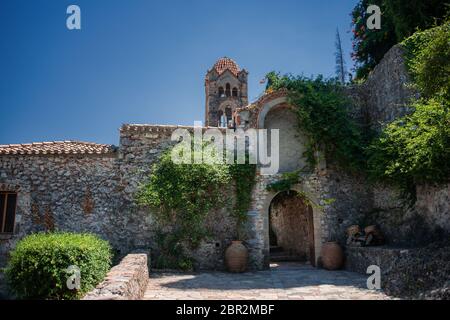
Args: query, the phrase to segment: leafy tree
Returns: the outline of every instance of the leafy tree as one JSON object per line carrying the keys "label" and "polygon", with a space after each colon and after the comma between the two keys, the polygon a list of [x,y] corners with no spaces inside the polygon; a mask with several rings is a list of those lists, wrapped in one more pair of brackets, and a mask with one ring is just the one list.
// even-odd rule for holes
{"label": "leafy tree", "polygon": [[413,104],[415,112],[388,125],[384,130],[380,138],[375,140],[368,149],[369,158],[368,163],[370,176],[375,180],[383,179],[399,185],[411,200],[415,200],[415,184],[428,182],[432,183],[446,181],[450,175],[450,103],[443,99],[432,99],[428,101],[422,100]]}
{"label": "leafy tree", "polygon": [[430,29],[423,32],[418,32],[401,43],[406,47],[406,59],[407,65],[417,89],[420,91],[423,97],[428,98],[435,96],[442,96],[450,100],[450,19],[441,26]]}
{"label": "leafy tree", "polygon": [[415,185],[423,183],[434,183],[447,182],[450,176],[450,42],[450,22],[422,32],[417,32],[401,43],[405,49],[407,66],[411,73],[414,85],[421,93],[422,98],[413,102],[411,106],[414,111],[410,114],[388,125],[383,131],[380,137],[374,140],[367,150],[368,158],[368,168],[370,176],[375,180],[383,179],[391,182],[402,188],[409,200],[415,201]]}
{"label": "leafy tree", "polygon": [[444,15],[448,9],[449,3],[448,1],[438,0],[425,0],[427,1],[419,0],[385,0],[386,14],[391,17],[395,28],[395,32],[398,42],[412,35],[417,29],[422,30],[432,27],[433,25],[442,23]]}
{"label": "leafy tree", "polygon": [[365,166],[363,150],[364,135],[361,129],[350,117],[347,109],[350,103],[344,92],[341,84],[334,79],[324,79],[322,75],[315,78],[287,75],[282,76],[272,71],[266,77],[270,80],[270,90],[287,89],[290,103],[295,106],[299,125],[308,137],[310,142],[305,154],[310,165],[314,167],[316,160],[316,152],[323,149],[328,160],[351,170],[359,170]]}
{"label": "leafy tree", "polygon": [[[394,45],[402,41],[419,29],[426,29],[443,22],[445,16],[448,9],[448,0],[442,0],[360,0],[351,13],[352,18],[353,36],[353,59],[355,60],[356,74],[356,78],[361,79],[366,78],[368,74],[380,61],[388,50]],[[380,7],[382,15],[381,22],[381,29],[368,30],[366,24],[369,15],[366,11],[369,5],[376,5]]]}
{"label": "leafy tree", "polygon": [[[390,16],[385,14],[386,8],[383,0],[361,0],[355,7],[352,12],[353,52],[352,57],[355,62],[356,72],[356,79],[365,79],[369,73],[379,62],[390,48],[397,43],[393,22]],[[380,7],[382,15],[381,22],[381,30],[375,29],[371,30],[367,28],[366,22],[370,14],[367,13],[367,9],[372,4]]]}

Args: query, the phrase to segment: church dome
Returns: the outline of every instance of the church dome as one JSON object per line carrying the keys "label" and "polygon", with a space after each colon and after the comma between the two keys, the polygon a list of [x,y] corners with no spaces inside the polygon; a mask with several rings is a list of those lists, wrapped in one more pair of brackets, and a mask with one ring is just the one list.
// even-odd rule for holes
{"label": "church dome", "polygon": [[216,72],[220,75],[227,70],[228,70],[236,76],[237,76],[240,71],[240,68],[235,61],[229,58],[225,57],[221,58],[215,63],[213,68],[214,68]]}

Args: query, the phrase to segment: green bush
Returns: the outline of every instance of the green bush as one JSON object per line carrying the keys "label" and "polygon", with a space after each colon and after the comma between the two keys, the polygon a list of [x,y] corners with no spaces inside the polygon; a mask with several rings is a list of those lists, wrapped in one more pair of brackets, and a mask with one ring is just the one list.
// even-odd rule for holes
{"label": "green bush", "polygon": [[[157,268],[173,268],[187,270],[192,269],[193,261],[186,249],[196,249],[201,241],[210,235],[210,231],[206,226],[205,221],[213,211],[227,208],[237,221],[236,236],[240,237],[241,228],[246,220],[247,212],[251,202],[251,192],[255,181],[256,165],[247,163],[241,164],[234,163],[228,164],[214,160],[222,160],[216,152],[208,151],[210,144],[206,142],[201,147],[191,144],[195,151],[201,153],[203,163],[177,163],[173,161],[172,155],[181,152],[178,145],[165,151],[157,162],[153,164],[150,174],[140,187],[136,197],[137,204],[152,210],[152,215],[156,220],[159,228],[156,240],[160,255],[155,259]],[[234,192],[236,196],[236,203],[223,195],[229,192]],[[247,153],[246,158],[246,163],[249,157]]]}
{"label": "green bush", "polygon": [[370,176],[376,180],[385,179],[397,184],[405,191],[414,197],[415,185],[419,183],[426,183],[447,182],[450,175],[450,105],[448,101],[441,99],[432,99],[428,101],[420,100],[411,105],[416,109],[413,113],[395,121],[386,127],[379,138],[374,140],[368,149],[369,158],[368,162]]}
{"label": "green bush", "polygon": [[[352,56],[355,61],[356,73],[356,79],[360,80],[365,79],[373,68],[377,65],[392,46],[402,41],[406,38],[410,36],[418,30],[424,30],[443,23],[448,12],[449,7],[448,0],[359,0],[352,11],[353,52]],[[373,14],[367,12],[368,5],[376,5],[380,7],[382,16],[381,21],[381,29],[371,29],[367,28],[367,19]]]}
{"label": "green bush", "polygon": [[335,79],[326,79],[320,75],[315,78],[287,75],[282,76],[274,71],[266,75],[268,82],[268,91],[284,89],[288,90],[289,103],[296,107],[298,125],[308,137],[310,142],[305,153],[310,167],[314,167],[317,161],[316,153],[320,150],[324,151],[328,161],[336,163],[342,167],[354,171],[361,170],[365,165],[363,145],[367,138],[362,129],[349,115],[348,108],[351,102],[345,93],[342,85]]}
{"label": "green bush", "polygon": [[[30,235],[21,240],[12,252],[6,271],[7,280],[10,288],[19,298],[44,299],[79,299],[87,292],[93,289],[105,276],[111,265],[111,248],[108,242],[90,234],[60,233],[39,233]],[[81,285],[79,290],[67,288],[67,281],[71,274],[66,271],[69,266],[77,266],[80,271]]]}
{"label": "green bush", "polygon": [[450,176],[450,40],[450,25],[448,21],[441,26],[423,31],[417,32],[402,42],[405,52],[406,64],[413,80],[413,85],[421,94],[421,99],[412,101],[411,105],[413,112],[393,122],[386,127],[378,138],[373,141],[367,149],[368,153],[368,165],[370,176],[375,180],[387,180],[399,186],[412,204],[415,200],[415,189],[417,184],[430,183],[446,183]]}
{"label": "green bush", "polygon": [[402,44],[406,49],[406,62],[415,84],[417,88],[421,93],[424,98],[428,98],[438,96],[443,96],[450,100],[450,20],[441,26],[420,32],[415,33],[414,35],[406,39]]}

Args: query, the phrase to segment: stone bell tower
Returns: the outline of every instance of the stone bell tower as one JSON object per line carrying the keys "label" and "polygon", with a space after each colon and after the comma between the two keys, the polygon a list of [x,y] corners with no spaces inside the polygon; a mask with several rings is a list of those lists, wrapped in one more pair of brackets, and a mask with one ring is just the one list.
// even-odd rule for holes
{"label": "stone bell tower", "polygon": [[205,80],[206,105],[205,108],[205,125],[213,127],[227,127],[232,120],[232,116],[236,108],[245,107],[248,103],[248,92],[247,83],[248,73],[245,69],[241,70],[239,66],[231,58],[223,57],[217,61],[211,69],[207,72]]}

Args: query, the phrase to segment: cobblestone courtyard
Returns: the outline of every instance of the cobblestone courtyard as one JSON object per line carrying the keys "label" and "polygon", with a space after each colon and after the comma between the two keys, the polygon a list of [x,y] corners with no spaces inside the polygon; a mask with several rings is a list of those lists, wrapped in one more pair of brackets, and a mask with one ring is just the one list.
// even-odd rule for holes
{"label": "cobblestone courtyard", "polygon": [[187,274],[183,273],[151,273],[150,282],[143,299],[160,300],[185,299],[206,300],[235,299],[239,300],[272,299],[291,300],[358,299],[358,300],[389,299],[386,295],[380,292],[366,289],[366,276],[346,271],[329,271],[314,268],[308,265],[292,263],[284,263],[280,265],[271,264],[271,270],[245,273],[241,274],[233,274],[221,272],[204,272]]}

